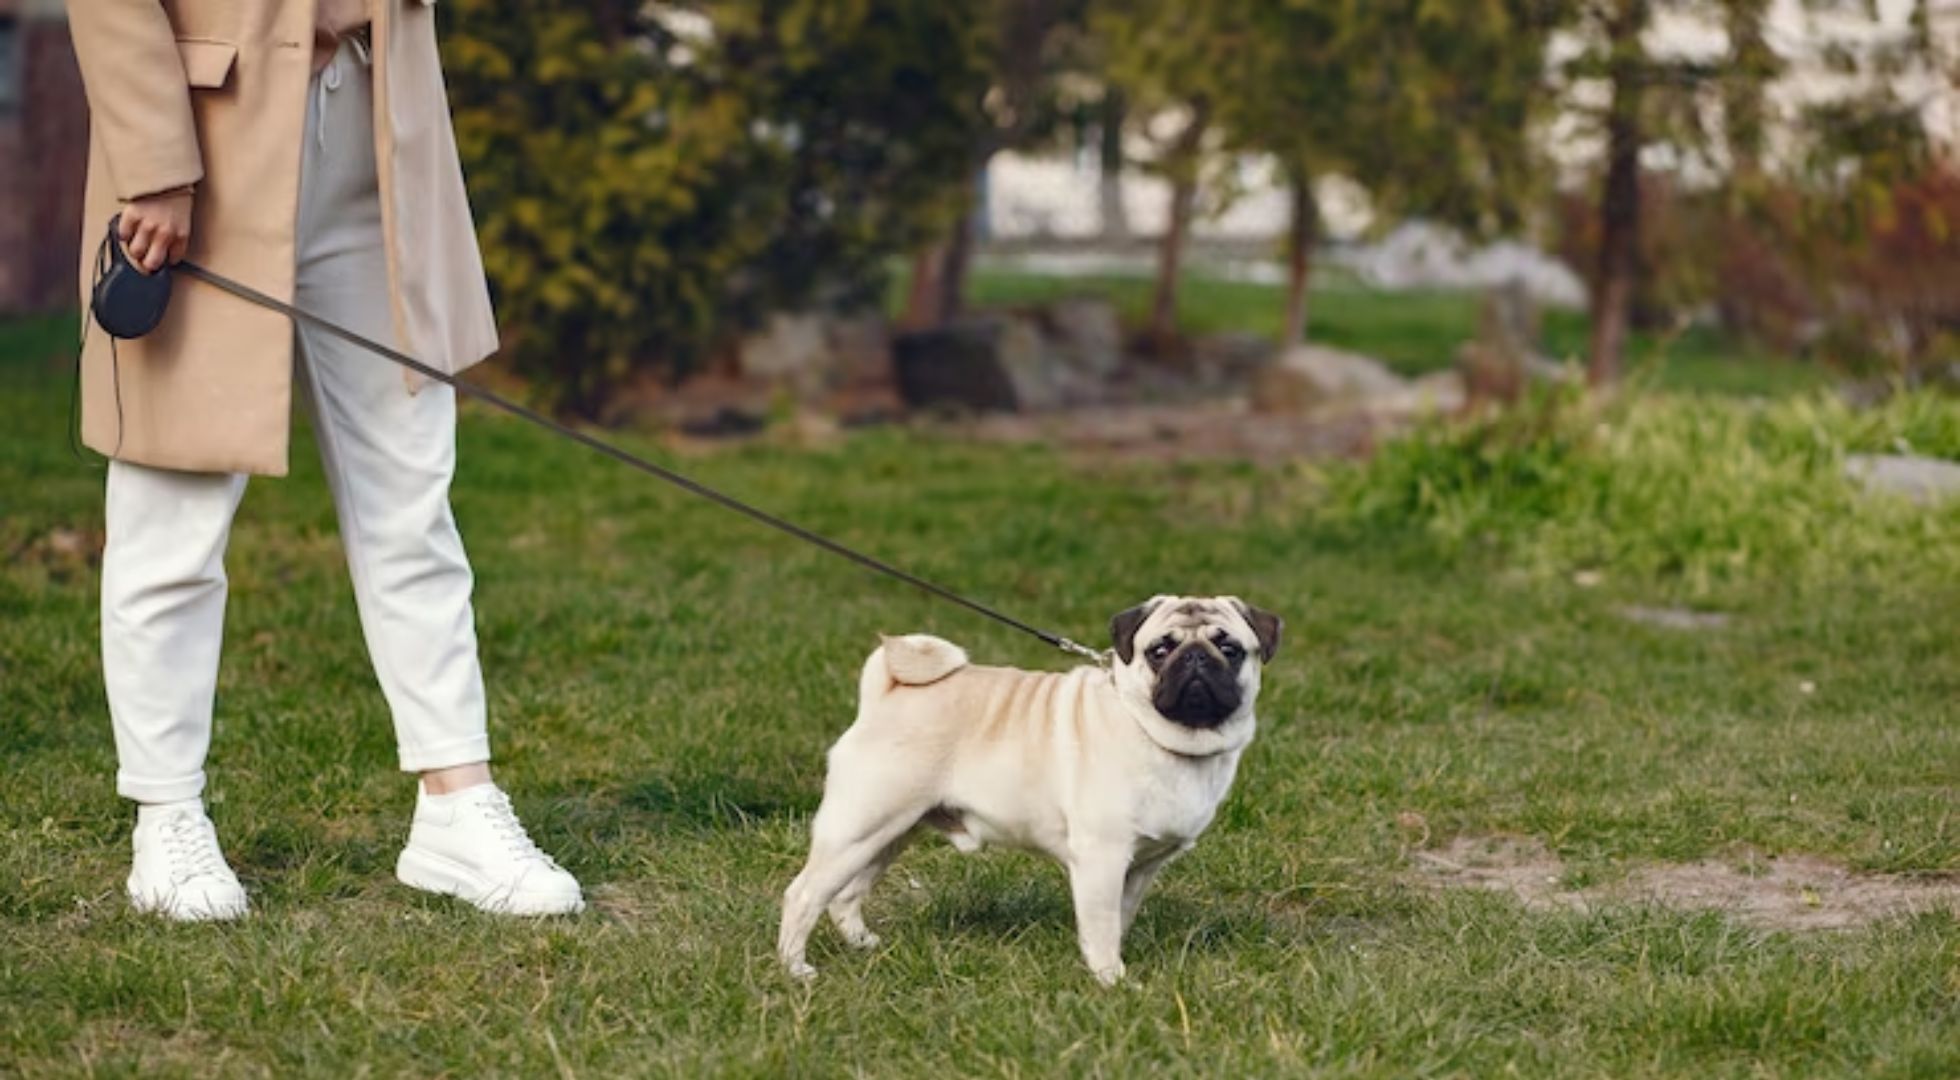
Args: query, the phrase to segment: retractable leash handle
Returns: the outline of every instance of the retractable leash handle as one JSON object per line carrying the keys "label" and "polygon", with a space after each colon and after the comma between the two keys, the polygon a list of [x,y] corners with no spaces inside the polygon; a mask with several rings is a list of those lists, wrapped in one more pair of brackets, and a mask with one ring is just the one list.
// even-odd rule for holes
{"label": "retractable leash handle", "polygon": [[153,273],[144,273],[131,262],[119,238],[120,213],[110,219],[107,232],[98,248],[94,284],[91,291],[90,310],[95,320],[112,338],[126,340],[142,337],[159,325],[169,304],[172,286],[171,267],[167,264]]}
{"label": "retractable leash handle", "polygon": [[[286,315],[289,319],[331,335],[571,441],[576,442],[642,472],[883,575],[912,586],[1036,638],[1053,647],[1107,668],[1110,654],[1034,626],[727,495],[693,479],[567,425],[307,311],[186,260],[175,265],[178,271],[255,305]],[[156,326],[169,302],[169,268],[146,277],[129,264],[116,237],[117,220],[113,220],[97,261],[97,279],[91,306],[99,323],[114,337],[138,337]]]}

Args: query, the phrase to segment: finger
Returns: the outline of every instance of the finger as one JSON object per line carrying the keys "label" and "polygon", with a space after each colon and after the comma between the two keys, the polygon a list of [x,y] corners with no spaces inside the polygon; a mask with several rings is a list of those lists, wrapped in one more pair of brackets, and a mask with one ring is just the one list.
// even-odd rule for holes
{"label": "finger", "polygon": [[129,260],[140,268],[149,246],[148,230],[140,227],[124,244],[124,250]]}
{"label": "finger", "polygon": [[153,223],[144,229],[141,235],[144,250],[140,258],[145,273],[153,273],[164,265],[164,260],[167,253],[167,245],[164,239],[165,229]]}
{"label": "finger", "polygon": [[134,211],[126,208],[118,218],[117,228],[118,238],[126,247],[130,242],[138,229],[138,219],[131,216]]}
{"label": "finger", "polygon": [[187,256],[189,237],[188,232],[179,232],[169,248],[168,261],[173,264],[181,261]]}

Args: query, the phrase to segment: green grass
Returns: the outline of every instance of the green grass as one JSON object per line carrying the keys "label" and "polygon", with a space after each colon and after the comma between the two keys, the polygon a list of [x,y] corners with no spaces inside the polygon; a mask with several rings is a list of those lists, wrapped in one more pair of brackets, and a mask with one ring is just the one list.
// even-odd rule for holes
{"label": "green grass", "polygon": [[1960,581],[1960,507],[1922,508],[1903,499],[1869,499],[1843,480],[1848,454],[1904,451],[1960,459],[1960,410],[1951,399],[1929,394],[1900,394],[1880,407],[1856,411],[1829,394],[1742,404],[1694,395],[1627,395],[1602,408],[1572,389],[1540,394],[1521,409],[1468,422],[1432,424],[1385,446],[1368,468],[1335,471],[1333,508],[1364,530],[1416,525],[1445,549],[1486,548],[1540,574],[1606,569],[1662,585],[1692,601],[1718,600],[1726,586],[1749,587],[1770,576],[1790,590],[1855,576],[1884,577],[1906,572],[1936,582]]}
{"label": "green grass", "polygon": [[[1477,335],[1480,294],[1443,290],[1381,291],[1328,270],[1312,296],[1310,340],[1371,354],[1406,376],[1451,368],[1461,344]],[[1639,378],[1659,389],[1733,396],[1781,396],[1813,390],[1829,382],[1828,371],[1744,346],[1711,329],[1698,327],[1667,339],[1635,334],[1628,362]],[[1279,287],[1192,275],[1183,284],[1180,295],[1182,327],[1192,334],[1238,331],[1277,335],[1282,327],[1283,301]],[[1106,275],[1069,278],[982,267],[973,277],[971,299],[975,305],[1030,304],[1072,293],[1104,294],[1115,300],[1130,323],[1141,323],[1148,308],[1153,283],[1138,276]],[[1545,315],[1546,350],[1554,359],[1583,361],[1588,337],[1583,313],[1552,310]]]}
{"label": "green grass", "polygon": [[[1871,550],[1836,570],[1771,544],[1715,580],[1729,629],[1688,635],[1626,624],[1614,609],[1693,593],[1688,575],[1639,552],[1753,543],[1754,532],[1677,529],[1596,557],[1604,583],[1579,589],[1552,529],[1626,465],[1617,446],[1567,438],[1549,464],[1465,433],[1430,435],[1422,470],[1393,455],[1361,470],[1079,466],[1038,449],[964,446],[905,431],[872,432],[819,452],[756,444],[686,461],[702,478],[1069,634],[1092,638],[1111,612],[1157,590],[1238,592],[1286,615],[1289,635],[1261,701],[1262,731],[1212,832],[1163,878],[1126,945],[1131,984],[1101,991],[1079,965],[1060,873],[1033,857],[924,844],[907,856],[868,909],[888,945],[853,956],[825,929],[812,947],[823,976],[808,989],[785,981],[771,956],[778,895],[798,866],[828,743],[849,721],[856,668],[878,632],[942,632],[991,663],[1059,664],[1038,646],[509,422],[467,411],[454,501],[474,558],[498,772],[540,840],[589,885],[595,909],[572,921],[507,923],[401,889],[389,877],[412,801],[366,659],[318,465],[302,440],[290,480],[254,482],[233,537],[231,607],[209,801],[258,910],[242,925],[178,928],[130,915],[121,894],[131,813],[112,794],[113,753],[97,667],[94,567],[43,542],[54,529],[99,530],[101,474],[73,462],[66,447],[65,327],[0,328],[0,931],[0,1074],[989,1075],[1412,1075],[1951,1076],[1960,1073],[1960,917],[1931,913],[1834,935],[1755,930],[1715,914],[1624,907],[1589,915],[1529,913],[1497,895],[1429,892],[1410,884],[1403,810],[1424,815],[1435,837],[1515,831],[1543,839],[1583,876],[1754,849],[1822,854],[1866,870],[1960,872],[1960,680],[1950,514],[1881,513],[1868,529],[1817,534]],[[1442,524],[1456,496],[1369,505],[1355,491],[1402,491],[1412,475],[1464,476],[1463,456],[1496,462],[1516,497],[1459,543]],[[1783,470],[1788,434],[1731,419],[1715,449],[1747,448]],[[1798,524],[1755,526],[1765,536],[1801,529],[1813,497],[1794,491]],[[1823,416],[1814,429],[1838,439],[1858,418]],[[1630,499],[1662,503],[1645,473]]]}

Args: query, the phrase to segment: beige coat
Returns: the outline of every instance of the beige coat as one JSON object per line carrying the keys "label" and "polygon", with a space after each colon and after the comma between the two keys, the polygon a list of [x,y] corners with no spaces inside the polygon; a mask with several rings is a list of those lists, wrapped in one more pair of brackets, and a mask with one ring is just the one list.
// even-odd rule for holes
{"label": "beige coat", "polygon": [[[313,47],[314,0],[69,0],[69,19],[91,109],[91,146],[83,248],[84,306],[99,242],[121,202],[194,183],[196,192],[189,259],[289,302],[294,288],[298,190]],[[284,475],[287,466],[294,333],[286,318],[180,276],[164,323],[143,339],[118,343],[113,358],[108,336],[90,323],[83,352],[83,438],[89,447],[129,462],[184,470]],[[497,336],[450,122],[429,0],[374,0],[375,134],[393,323],[408,352],[445,371],[461,371],[497,349]]]}

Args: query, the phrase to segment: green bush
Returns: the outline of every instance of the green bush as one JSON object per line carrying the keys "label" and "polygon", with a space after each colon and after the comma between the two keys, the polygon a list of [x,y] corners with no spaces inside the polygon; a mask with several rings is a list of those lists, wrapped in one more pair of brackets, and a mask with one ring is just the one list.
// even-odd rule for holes
{"label": "green bush", "polygon": [[1801,585],[1834,574],[1883,572],[1951,583],[1960,572],[1960,503],[1925,509],[1903,499],[1865,496],[1843,475],[1847,453],[1909,451],[1960,460],[1960,403],[1931,394],[1901,394],[1880,408],[1858,411],[1825,394],[1763,403],[1655,394],[1600,408],[1574,391],[1548,393],[1514,412],[1467,422],[1439,422],[1385,446],[1371,462],[1337,470],[1329,477],[1334,518],[1358,526],[1415,529],[1452,552],[1492,548],[1542,574],[1597,570],[1676,583],[1694,596],[1726,583],[1771,578]]}
{"label": "green bush", "polygon": [[457,132],[507,349],[516,368],[554,393],[564,408],[595,416],[612,389],[637,370],[672,375],[698,365],[769,311],[826,302],[876,301],[885,258],[939,233],[969,177],[986,82],[979,16],[971,7],[912,0],[719,0],[692,6],[560,0],[457,0],[444,4],[443,45]]}

